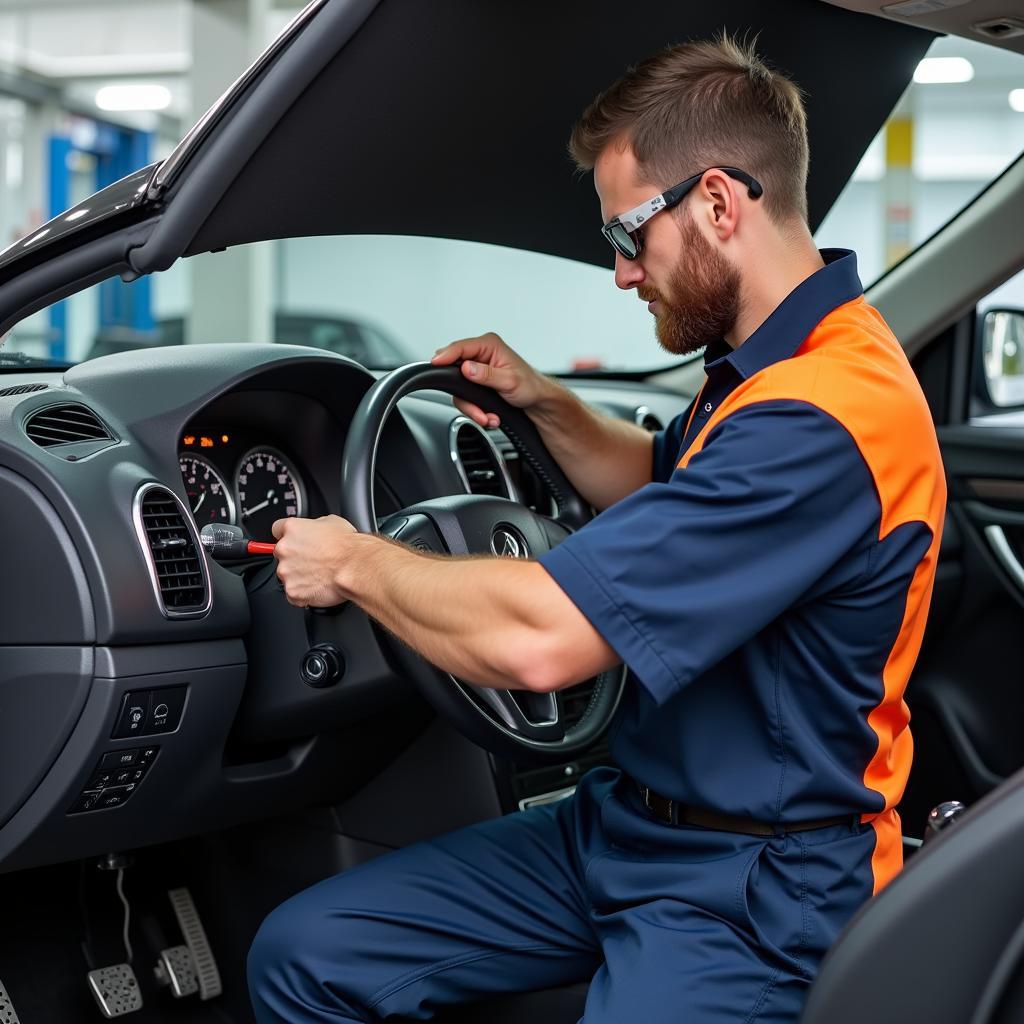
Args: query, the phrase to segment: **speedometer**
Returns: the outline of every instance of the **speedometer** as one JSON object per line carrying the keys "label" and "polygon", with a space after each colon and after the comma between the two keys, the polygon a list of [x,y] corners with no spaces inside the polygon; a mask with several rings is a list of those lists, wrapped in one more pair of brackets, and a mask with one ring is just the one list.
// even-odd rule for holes
{"label": "speedometer", "polygon": [[211,523],[235,523],[235,510],[231,492],[215,467],[204,458],[188,452],[182,452],[179,457],[179,464],[192,514],[199,528]]}
{"label": "speedometer", "polygon": [[304,515],[305,497],[300,478],[284,455],[270,447],[260,447],[251,450],[242,457],[236,475],[236,488],[239,506],[240,524],[254,540],[273,541],[272,524],[280,518]]}

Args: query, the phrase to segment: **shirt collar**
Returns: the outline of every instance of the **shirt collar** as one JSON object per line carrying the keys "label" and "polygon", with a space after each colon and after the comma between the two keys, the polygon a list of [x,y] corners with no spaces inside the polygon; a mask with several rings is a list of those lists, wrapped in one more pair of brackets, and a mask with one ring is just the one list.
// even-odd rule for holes
{"label": "shirt collar", "polygon": [[862,295],[863,289],[858,273],[855,252],[844,249],[825,249],[819,251],[826,265],[800,283],[741,345],[734,350],[721,338],[709,344],[705,352],[705,369],[712,370],[728,361],[744,380],[773,363],[792,356],[811,332],[833,309]]}

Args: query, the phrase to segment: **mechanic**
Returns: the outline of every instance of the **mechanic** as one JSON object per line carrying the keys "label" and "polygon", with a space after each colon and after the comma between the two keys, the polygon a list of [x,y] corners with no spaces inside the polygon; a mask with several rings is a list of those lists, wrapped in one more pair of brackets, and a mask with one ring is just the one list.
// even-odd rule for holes
{"label": "mechanic", "polygon": [[[662,347],[681,356],[705,346],[706,381],[690,408],[656,436],[601,415],[525,363],[494,333],[450,344],[434,355],[526,411],[577,490],[603,513],[537,561],[429,556],[355,529],[339,517],[276,522],[278,572],[292,604],[325,606],[351,600],[438,667],[482,686],[550,691],[578,683],[622,661],[631,672],[609,739],[618,769],[593,769],[570,799],[485,822],[397,851],[316,884],[278,907],[264,922],[249,954],[249,989],[260,1024],[426,1018],[443,1006],[589,979],[585,1024],[795,1021],[822,957],[856,909],[901,869],[901,826],[896,810],[912,761],[904,689],[920,646],[933,582],[945,506],[944,476],[929,409],[903,351],[877,311],[865,303],[852,252],[815,250],[806,213],[807,135],[801,92],[746,46],[726,37],[671,47],[637,66],[589,105],[569,145],[579,168],[593,171],[618,285],[648,302]],[[485,427],[498,425],[495,413],[458,399],[458,407]]]}

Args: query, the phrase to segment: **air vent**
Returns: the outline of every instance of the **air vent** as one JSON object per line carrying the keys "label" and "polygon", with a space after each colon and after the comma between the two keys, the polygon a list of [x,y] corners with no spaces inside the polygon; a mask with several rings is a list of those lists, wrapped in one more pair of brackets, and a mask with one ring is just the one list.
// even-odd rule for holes
{"label": "air vent", "polygon": [[113,441],[112,435],[91,410],[82,405],[70,404],[47,407],[31,415],[25,423],[25,430],[29,438],[42,447],[48,448],[81,442],[92,442]]}
{"label": "air vent", "polygon": [[41,391],[47,389],[48,385],[44,383],[32,383],[8,387],[0,390],[0,397],[5,397],[26,394]]}
{"label": "air vent", "polygon": [[190,527],[183,508],[171,491],[153,484],[139,491],[136,497],[134,515],[138,533],[146,554],[155,591],[163,611],[169,618],[204,614],[210,607],[209,587],[204,560],[194,533]]}
{"label": "air vent", "polygon": [[492,440],[480,427],[467,418],[459,417],[452,424],[450,435],[450,452],[468,493],[505,497],[512,497],[512,489],[501,456]]}
{"label": "air vent", "polygon": [[637,424],[650,432],[655,433],[663,429],[665,425],[645,406],[639,406],[634,411],[634,420]]}

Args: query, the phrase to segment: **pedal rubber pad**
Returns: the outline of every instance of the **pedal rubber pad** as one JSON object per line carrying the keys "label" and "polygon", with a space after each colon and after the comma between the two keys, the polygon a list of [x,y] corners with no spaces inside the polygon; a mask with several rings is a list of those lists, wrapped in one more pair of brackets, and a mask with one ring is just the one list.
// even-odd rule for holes
{"label": "pedal rubber pad", "polygon": [[118,1017],[141,1009],[143,1004],[141,991],[132,968],[127,962],[90,971],[87,976],[90,988],[103,1014],[108,1018]]}
{"label": "pedal rubber pad", "polygon": [[158,980],[169,984],[175,998],[182,998],[196,993],[199,989],[199,982],[192,956],[187,946],[182,945],[162,950],[155,972]]}
{"label": "pedal rubber pad", "polygon": [[200,998],[206,1000],[221,995],[222,986],[218,968],[188,888],[183,887],[167,891],[168,895],[193,962],[199,988]]}
{"label": "pedal rubber pad", "polygon": [[20,1019],[6,990],[2,982],[0,982],[0,1024],[20,1024]]}

